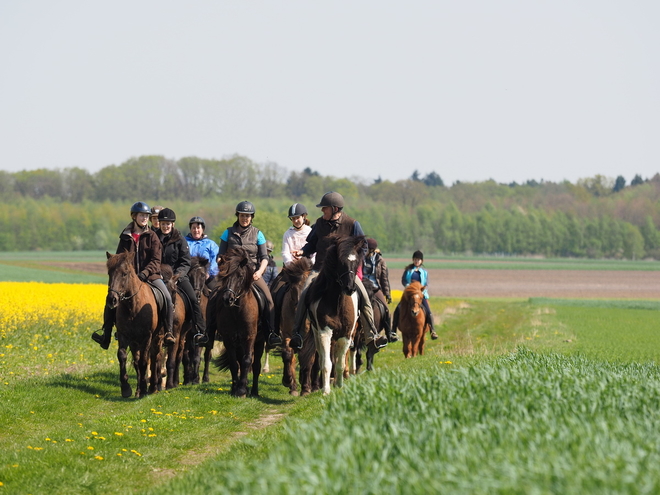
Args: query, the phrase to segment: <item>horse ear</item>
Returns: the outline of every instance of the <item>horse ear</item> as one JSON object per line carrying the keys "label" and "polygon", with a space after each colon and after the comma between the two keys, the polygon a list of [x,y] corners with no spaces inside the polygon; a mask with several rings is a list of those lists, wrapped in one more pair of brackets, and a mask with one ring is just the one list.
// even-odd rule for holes
{"label": "horse ear", "polygon": [[112,255],[108,252],[106,251],[107,260],[108,259],[110,259]]}

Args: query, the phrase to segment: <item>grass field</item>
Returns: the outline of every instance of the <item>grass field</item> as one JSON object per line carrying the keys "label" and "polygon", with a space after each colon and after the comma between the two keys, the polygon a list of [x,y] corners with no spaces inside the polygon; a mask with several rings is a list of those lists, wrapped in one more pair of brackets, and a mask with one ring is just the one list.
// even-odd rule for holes
{"label": "grass field", "polygon": [[[425,356],[404,361],[400,343],[391,344],[376,356],[376,371],[356,376],[329,396],[290,397],[281,383],[281,362],[271,357],[271,372],[261,377],[261,397],[241,400],[228,396],[229,374],[213,371],[210,384],[182,387],[138,400],[120,398],[115,352],[101,350],[88,336],[100,323],[105,287],[98,285],[0,284],[0,299],[23,305],[18,312],[0,302],[0,493],[495,493],[657,493],[660,489],[659,437],[660,407],[660,333],[656,329],[658,306],[653,301],[606,301],[533,299],[528,301],[432,299],[440,340],[428,341]],[[62,301],[84,299],[76,290],[83,287],[88,304],[66,305]],[[37,302],[42,298],[58,302],[46,310]]]}

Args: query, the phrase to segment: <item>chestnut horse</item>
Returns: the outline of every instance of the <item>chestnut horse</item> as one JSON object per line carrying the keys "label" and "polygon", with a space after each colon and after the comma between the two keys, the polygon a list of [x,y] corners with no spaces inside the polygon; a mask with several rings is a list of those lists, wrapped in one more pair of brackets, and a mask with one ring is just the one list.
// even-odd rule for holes
{"label": "chestnut horse", "polygon": [[366,239],[362,236],[340,236],[333,234],[328,238],[331,242],[318,275],[311,283],[306,294],[310,326],[313,332],[322,376],[322,387],[324,396],[330,394],[330,376],[334,365],[335,386],[342,387],[347,353],[355,335],[356,324],[358,317],[358,294],[356,290],[355,277],[363,258],[363,247]]}
{"label": "chestnut horse", "polygon": [[229,369],[232,376],[231,394],[238,397],[246,397],[248,374],[251,368],[253,376],[251,395],[258,396],[258,381],[261,370],[261,358],[264,351],[267,332],[259,327],[260,314],[258,301],[253,291],[253,276],[254,272],[248,251],[244,247],[232,249],[225,254],[219,266],[219,272],[216,278],[217,284],[208,306],[209,316],[207,320],[215,324],[217,333],[224,345],[223,353],[213,361],[219,369]]}
{"label": "chestnut horse", "polygon": [[303,257],[283,267],[282,272],[282,279],[286,286],[286,292],[282,300],[281,307],[276,307],[275,311],[279,312],[280,316],[280,328],[283,344],[281,347],[281,354],[283,362],[283,375],[282,382],[283,386],[288,387],[291,395],[295,396],[299,395],[298,390],[298,385],[295,374],[296,366],[295,353],[293,349],[288,345],[293,335],[294,318],[300,295],[311,270],[312,263],[309,258]]}
{"label": "chestnut horse", "polygon": [[403,342],[403,352],[405,357],[408,358],[423,354],[426,322],[425,312],[422,304],[424,296],[423,292],[424,288],[418,281],[414,281],[404,289],[401,300],[399,304],[399,322],[398,327],[402,334]]}
{"label": "chestnut horse", "polygon": [[[133,267],[134,253],[129,252],[113,255],[106,252],[109,279],[106,305],[112,309],[116,309],[115,325],[117,329],[118,349],[117,353],[120,369],[120,383],[122,396],[126,398],[133,394],[129,383],[126,365],[127,357],[127,349],[130,349],[133,359],[133,363],[137,376],[136,398],[143,397],[147,394],[161,389],[160,350],[163,338],[162,324],[159,318],[157,303],[150,285],[140,281]],[[151,375],[148,388],[148,368],[151,363]]]}

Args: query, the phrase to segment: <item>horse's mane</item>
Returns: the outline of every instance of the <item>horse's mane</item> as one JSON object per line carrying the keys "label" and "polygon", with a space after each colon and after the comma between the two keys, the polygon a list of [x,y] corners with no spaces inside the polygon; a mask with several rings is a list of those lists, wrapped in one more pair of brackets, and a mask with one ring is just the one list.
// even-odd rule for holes
{"label": "horse's mane", "polygon": [[315,300],[321,298],[323,294],[331,285],[336,282],[337,277],[340,273],[340,266],[341,260],[348,260],[351,254],[355,255],[354,261],[346,261],[354,272],[357,272],[357,267],[362,263],[364,255],[362,250],[365,240],[365,236],[343,236],[336,234],[330,234],[329,238],[331,242],[329,246],[317,277],[313,283],[314,285],[308,294],[309,300]]}
{"label": "horse's mane", "polygon": [[284,266],[282,270],[283,274],[283,279],[287,284],[295,285],[299,283],[311,269],[312,265],[311,258],[303,257]]}
{"label": "horse's mane", "polygon": [[114,270],[120,265],[124,263],[131,263],[134,255],[135,254],[125,250],[123,252],[116,255],[111,255],[107,252],[108,258],[106,264],[109,273]]}
{"label": "horse's mane", "polygon": [[225,287],[230,277],[240,277],[243,282],[243,287],[247,290],[253,282],[254,271],[248,251],[243,247],[237,247],[230,250],[222,256],[222,260],[219,264],[219,271],[216,279],[218,282],[218,287]]}
{"label": "horse's mane", "polygon": [[411,297],[414,293],[418,292],[422,292],[423,287],[422,287],[421,283],[417,281],[412,281],[404,290],[404,296],[406,296]]}

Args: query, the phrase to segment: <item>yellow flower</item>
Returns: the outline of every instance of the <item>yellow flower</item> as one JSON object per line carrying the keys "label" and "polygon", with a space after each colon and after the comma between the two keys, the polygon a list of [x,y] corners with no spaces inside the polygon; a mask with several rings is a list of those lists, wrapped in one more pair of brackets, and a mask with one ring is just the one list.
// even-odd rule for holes
{"label": "yellow flower", "polygon": [[123,436],[123,433],[119,432],[115,432],[113,433],[117,436]]}
{"label": "yellow flower", "polygon": [[88,446],[87,449],[90,450],[94,450],[94,447],[92,446]]}
{"label": "yellow flower", "polygon": [[98,456],[98,455],[94,457],[94,458],[98,460],[102,460],[105,459],[101,456]]}

